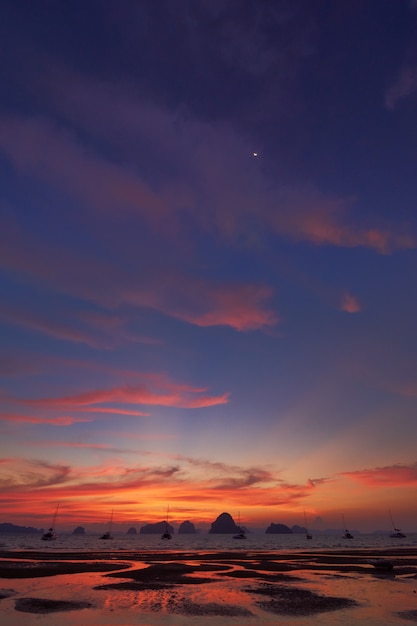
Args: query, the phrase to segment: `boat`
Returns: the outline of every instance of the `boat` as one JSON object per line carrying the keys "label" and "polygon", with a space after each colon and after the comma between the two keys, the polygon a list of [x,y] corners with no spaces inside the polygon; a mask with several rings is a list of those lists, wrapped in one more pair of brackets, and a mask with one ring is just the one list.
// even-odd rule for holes
{"label": "boat", "polygon": [[169,505],[167,508],[167,518],[165,522],[165,529],[162,535],[161,534],[161,539],[165,540],[169,540],[172,539],[172,536],[170,532],[170,529],[168,521],[169,517]]}
{"label": "boat", "polygon": [[47,532],[44,533],[41,538],[44,541],[48,541],[55,540],[57,539],[57,535],[54,529],[56,524],[56,520],[59,508],[59,504],[58,504],[55,511],[51,525]]}
{"label": "boat", "polygon": [[406,536],[400,529],[395,526],[392,516],[391,511],[389,511],[389,514],[391,523],[392,531],[389,536],[391,537],[389,538],[406,538]]}
{"label": "boat", "polygon": [[42,535],[41,539],[45,541],[49,541],[57,539],[57,535],[54,531],[53,527],[49,528],[47,532],[46,532]]}
{"label": "boat", "polygon": [[238,533],[233,536],[234,539],[245,539],[247,538],[243,530],[239,526],[239,530]]}
{"label": "boat", "polygon": [[109,527],[107,531],[100,537],[100,539],[105,540],[109,540],[113,539],[111,532],[113,520],[113,510],[112,510],[110,519],[109,523]]}
{"label": "boat", "polygon": [[239,512],[238,521],[238,526],[237,524],[238,531],[234,536],[233,534],[233,539],[237,539],[241,540],[242,539],[246,539],[246,536],[243,528],[241,527],[240,522],[240,514]]}
{"label": "boat", "polygon": [[312,539],[312,535],[309,533],[307,525],[306,514],[304,510],[304,517],[306,533],[306,538],[307,540],[311,540]]}
{"label": "boat", "polygon": [[344,533],[342,536],[342,538],[347,539],[353,539],[354,537],[346,527],[346,526],[343,514],[342,517],[342,519],[343,523]]}

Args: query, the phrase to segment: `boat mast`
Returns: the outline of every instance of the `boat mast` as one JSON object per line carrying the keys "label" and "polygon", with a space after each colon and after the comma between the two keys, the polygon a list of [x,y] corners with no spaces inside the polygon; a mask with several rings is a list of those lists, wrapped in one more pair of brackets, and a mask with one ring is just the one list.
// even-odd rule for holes
{"label": "boat mast", "polygon": [[59,507],[59,503],[58,503],[55,511],[51,525],[51,528],[54,529],[56,524],[56,520],[57,518]]}

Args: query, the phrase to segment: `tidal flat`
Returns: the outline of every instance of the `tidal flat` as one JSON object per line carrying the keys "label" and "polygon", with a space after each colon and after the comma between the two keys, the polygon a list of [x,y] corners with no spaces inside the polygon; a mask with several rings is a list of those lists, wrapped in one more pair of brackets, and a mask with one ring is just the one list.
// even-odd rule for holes
{"label": "tidal flat", "polygon": [[367,550],[349,549],[326,551],[314,550],[291,553],[279,551],[136,552],[116,551],[82,553],[63,551],[0,551],[0,620],[3,626],[36,625],[41,614],[43,624],[70,626],[80,623],[84,626],[175,625],[224,625],[271,626],[286,624],[297,626],[314,624],[333,625],[398,626],[417,622],[417,549],[396,547],[383,550]]}

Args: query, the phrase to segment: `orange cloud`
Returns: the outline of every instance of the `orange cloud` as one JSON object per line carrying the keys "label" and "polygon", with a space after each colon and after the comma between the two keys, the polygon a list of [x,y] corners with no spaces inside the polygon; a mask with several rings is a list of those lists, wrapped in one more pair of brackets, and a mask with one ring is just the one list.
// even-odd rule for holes
{"label": "orange cloud", "polygon": [[[292,485],[278,479],[271,471],[256,467],[249,468],[197,461],[202,470],[202,474],[195,476],[190,470],[190,466],[187,462],[164,465],[138,465],[129,467],[112,463],[75,469],[65,465],[26,460],[10,459],[5,465],[2,487],[8,501],[21,501],[24,493],[31,493],[30,501],[35,505],[46,497],[70,503],[74,498],[79,504],[82,498],[95,498],[98,502],[100,497],[112,498],[116,502],[126,501],[130,494],[135,494],[134,502],[136,506],[150,508],[150,502],[166,501],[168,489],[170,501],[177,502],[180,506],[193,502],[198,503],[199,514],[212,515],[212,513],[204,513],[205,507],[212,511],[213,503],[228,502],[228,506],[266,507],[287,504],[305,497],[312,489],[307,485]],[[90,446],[95,449],[112,450],[104,446]],[[89,444],[74,444],[89,448]],[[4,496],[0,501],[0,508],[4,500]]]}

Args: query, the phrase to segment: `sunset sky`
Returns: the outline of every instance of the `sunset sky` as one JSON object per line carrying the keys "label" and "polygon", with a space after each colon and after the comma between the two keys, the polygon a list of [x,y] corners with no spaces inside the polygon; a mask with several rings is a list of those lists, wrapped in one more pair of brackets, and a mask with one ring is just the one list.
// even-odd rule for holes
{"label": "sunset sky", "polygon": [[417,287],[417,0],[84,0],[3,0],[0,18],[1,57],[0,126],[0,334],[0,522],[46,527],[59,503],[61,527],[104,525],[113,509],[118,528],[163,520],[168,505],[173,524],[189,519],[203,530],[225,510],[249,527],[266,528],[270,523],[303,524],[305,510],[313,528],[340,528],[342,513],[349,527],[362,530],[389,529],[389,509],[402,530],[417,531]]}

